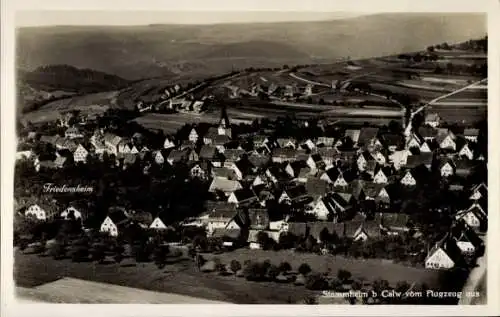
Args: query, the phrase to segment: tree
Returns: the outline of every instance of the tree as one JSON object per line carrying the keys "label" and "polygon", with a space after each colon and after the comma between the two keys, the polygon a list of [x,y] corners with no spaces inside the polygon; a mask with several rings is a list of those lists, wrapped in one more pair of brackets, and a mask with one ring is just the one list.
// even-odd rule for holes
{"label": "tree", "polygon": [[235,273],[236,274],[242,267],[239,261],[235,260],[232,260],[230,263],[230,265],[231,271]]}
{"label": "tree", "polygon": [[304,263],[299,266],[298,271],[300,274],[305,275],[309,274],[312,270],[308,264],[306,263]]}
{"label": "tree", "polygon": [[288,262],[284,261],[285,262],[281,262],[278,268],[279,268],[280,272],[286,273],[292,269],[291,265]]}
{"label": "tree", "polygon": [[96,262],[101,263],[103,262],[105,258],[105,254],[106,248],[104,244],[100,243],[97,243],[93,245],[90,251],[92,260]]}
{"label": "tree", "polygon": [[71,253],[71,258],[73,262],[82,262],[88,260],[89,256],[89,250],[87,246],[80,245],[82,246],[75,246]]}
{"label": "tree", "polygon": [[266,249],[267,248],[269,239],[270,239],[267,233],[262,231],[259,231],[257,234],[257,243],[259,243],[262,247],[262,248]]}
{"label": "tree", "polygon": [[279,274],[280,272],[279,268],[275,265],[270,265],[267,270],[267,274],[268,278],[272,281],[274,281]]}
{"label": "tree", "polygon": [[169,252],[168,248],[164,246],[158,246],[160,247],[156,247],[153,253],[153,259],[155,264],[159,269],[163,269],[165,266],[168,252]]}
{"label": "tree", "polygon": [[324,290],[328,288],[328,283],[321,274],[317,273],[313,274],[310,274],[306,279],[305,287],[310,290]]}
{"label": "tree", "polygon": [[346,281],[350,279],[352,275],[349,271],[341,269],[339,269],[337,273],[337,278],[343,282],[345,283]]}
{"label": "tree", "polygon": [[331,236],[329,231],[326,227],[322,229],[319,236],[321,242],[324,244],[329,242]]}
{"label": "tree", "polygon": [[362,287],[362,283],[360,281],[356,280],[351,284],[351,289],[356,290],[360,290]]}

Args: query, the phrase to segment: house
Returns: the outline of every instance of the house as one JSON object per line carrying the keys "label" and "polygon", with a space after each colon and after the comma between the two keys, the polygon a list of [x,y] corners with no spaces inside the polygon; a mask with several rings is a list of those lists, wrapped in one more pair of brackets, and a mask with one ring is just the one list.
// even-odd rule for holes
{"label": "house", "polygon": [[54,209],[47,205],[39,204],[35,204],[31,205],[26,209],[24,213],[25,217],[34,217],[36,220],[41,221],[46,221],[52,219],[55,215]]}
{"label": "house", "polygon": [[175,146],[175,144],[172,138],[170,137],[166,137],[163,145],[163,148],[166,149],[174,148]]}
{"label": "house", "polygon": [[336,227],[336,232],[339,237],[346,237],[350,238],[354,241],[365,241],[369,239],[377,238],[381,236],[381,229],[379,225],[376,221],[372,221],[364,219],[364,217],[358,217],[354,219],[340,223]]}
{"label": "house", "polygon": [[418,135],[414,133],[412,133],[407,143],[407,147],[408,149],[415,148],[420,148],[425,140]]}
{"label": "house", "polygon": [[249,208],[248,212],[249,220],[249,228],[252,230],[265,230],[269,228],[270,222],[269,215],[266,209],[260,208]]}
{"label": "house", "polygon": [[113,134],[107,133],[103,136],[104,142],[106,149],[109,153],[116,155],[118,154],[118,146],[122,140],[122,138]]}
{"label": "house", "polygon": [[89,152],[80,144],[74,152],[73,154],[74,162],[86,162]]}
{"label": "house", "polygon": [[472,160],[474,157],[473,151],[472,151],[467,143],[464,143],[462,147],[460,149],[458,153],[458,154],[460,157],[464,157],[468,159],[468,160]]}
{"label": "house", "polygon": [[384,147],[386,148],[391,152],[395,152],[396,150],[401,148],[404,144],[404,139],[402,135],[393,133],[386,133],[382,135],[381,136],[380,140]]}
{"label": "house", "polygon": [[313,198],[313,201],[316,201],[330,192],[330,186],[327,182],[316,177],[308,177],[306,182],[305,183],[306,191],[308,195],[309,196]]}
{"label": "house", "polygon": [[330,184],[335,184],[336,182],[338,186],[346,186],[348,185],[346,181],[342,178],[337,182],[337,181],[341,175],[341,174],[340,170],[336,167],[332,167],[321,174],[320,179]]}
{"label": "house", "polygon": [[274,148],[272,152],[272,162],[280,163],[290,161],[295,161],[300,152],[299,151],[292,148]]}
{"label": "house", "polygon": [[222,203],[215,204],[211,210],[208,214],[206,221],[207,225],[207,230],[210,235],[213,234],[216,229],[240,229],[240,225],[238,224],[237,217],[239,217],[237,210],[235,205],[230,203],[220,202]]}
{"label": "house", "polygon": [[477,201],[481,199],[487,199],[488,190],[487,186],[483,183],[480,183],[472,188],[471,191],[471,196],[468,198],[471,200]]}
{"label": "house", "polygon": [[83,135],[79,130],[77,127],[69,127],[65,132],[65,137],[69,139],[80,138],[84,137],[83,136]]}
{"label": "house", "polygon": [[364,171],[369,161],[370,162],[374,162],[375,160],[375,159],[371,154],[371,153],[367,151],[362,151],[358,157],[357,162],[358,169],[361,171]]}
{"label": "house", "polygon": [[475,254],[478,249],[483,245],[482,241],[476,233],[476,232],[466,225],[459,225],[452,229],[451,237],[455,240],[458,247],[461,251],[463,255],[467,256],[471,256]]}
{"label": "house", "polygon": [[188,141],[193,142],[191,143],[196,143],[199,137],[198,132],[197,134],[196,128],[192,128],[190,132],[188,137]]}
{"label": "house", "polygon": [[418,136],[422,139],[426,141],[431,141],[435,139],[438,133],[438,130],[429,126],[420,126],[418,130]]}
{"label": "house", "polygon": [[212,177],[217,178],[219,178],[231,180],[241,180],[241,175],[238,175],[236,171],[233,169],[225,167],[214,167],[212,170]]}
{"label": "house", "polygon": [[318,147],[316,153],[322,158],[324,167],[325,168],[327,169],[333,167],[335,160],[339,155],[339,151],[338,150],[334,148],[320,147],[319,149]]}
{"label": "house", "polygon": [[250,229],[248,233],[248,237],[247,241],[250,249],[261,249],[263,246],[259,243],[258,238],[260,232],[262,232],[266,234],[269,238],[277,242],[279,241],[279,237],[281,233],[280,231],[272,230],[264,230]]}
{"label": "house", "polygon": [[17,151],[16,154],[16,160],[28,160],[33,156],[33,152],[31,150],[28,150],[24,151]]}
{"label": "house", "polygon": [[313,151],[316,147],[315,143],[310,139],[305,140],[307,141],[302,142],[301,147],[307,150]]}
{"label": "house", "polygon": [[428,141],[424,141],[421,145],[419,149],[421,153],[428,153],[432,152],[432,151],[429,146],[427,142]]}
{"label": "house", "polygon": [[251,189],[242,188],[242,189],[235,190],[235,191],[230,194],[228,199],[228,203],[233,203],[237,205],[238,206],[248,206],[259,201],[258,197],[255,194]]}
{"label": "house", "polygon": [[327,148],[333,147],[335,139],[332,137],[320,136],[322,137],[318,137],[318,138],[315,145],[320,148],[322,147]]}
{"label": "house", "polygon": [[215,177],[209,187],[209,192],[213,193],[217,191],[221,191],[222,192],[226,195],[228,196],[233,192],[239,189],[243,188],[239,181],[235,180],[231,180],[223,178]]}
{"label": "house", "polygon": [[425,260],[425,267],[428,269],[451,269],[462,264],[464,260],[462,256],[461,252],[454,239],[451,239],[447,234],[443,239],[436,243],[433,248],[429,251],[427,256]]}
{"label": "house", "polygon": [[433,157],[433,153],[420,153],[420,154],[408,156],[407,159],[405,167],[412,169],[421,166],[425,166],[429,171],[432,167]]}
{"label": "house", "polygon": [[320,154],[316,153],[308,156],[306,163],[312,170],[323,169],[325,168],[325,164]]}
{"label": "house", "polygon": [[448,177],[453,175],[454,173],[454,166],[452,161],[450,160],[443,160],[440,162],[439,169],[442,177]]}
{"label": "house", "polygon": [[167,158],[167,162],[171,165],[175,164],[173,163],[183,162],[187,161],[190,153],[191,153],[191,150],[188,148],[187,148],[180,150],[174,149],[170,152]]}
{"label": "house", "polygon": [[465,160],[459,160],[455,161],[455,174],[460,177],[464,178],[469,176],[473,171],[473,167],[474,169],[475,165],[473,161]]}
{"label": "house", "polygon": [[205,179],[209,176],[208,175],[210,168],[210,163],[208,162],[202,162],[195,164],[190,170],[190,177],[194,178]]}
{"label": "house", "polygon": [[163,215],[162,214],[158,214],[153,220],[149,227],[150,229],[157,230],[163,230],[167,229],[167,226],[165,224],[165,220]]}
{"label": "house", "polygon": [[436,140],[438,144],[441,149],[451,150],[455,151],[456,149],[456,144],[451,134],[438,134],[436,138]]}
{"label": "house", "polygon": [[70,206],[64,210],[60,215],[61,218],[65,220],[82,220],[83,218],[82,212],[81,212],[73,206]]}
{"label": "house", "polygon": [[361,128],[359,136],[357,142],[358,146],[370,146],[381,145],[380,141],[377,138],[379,128],[369,127],[364,127],[362,128]]}
{"label": "house", "polygon": [[384,169],[380,168],[379,168],[377,172],[375,174],[373,178],[373,182],[377,184],[387,184],[388,180],[388,178],[384,172]]}
{"label": "house", "polygon": [[224,158],[225,158],[225,162],[237,162],[245,153],[245,151],[241,149],[226,149],[223,154]]}
{"label": "house", "polygon": [[292,149],[296,149],[297,147],[297,142],[295,139],[291,138],[277,138],[276,143],[277,141],[278,146],[283,149],[287,148]]}
{"label": "house", "polygon": [[377,164],[384,165],[386,164],[387,159],[385,154],[385,151],[375,151],[371,153],[371,154]]}
{"label": "house", "polygon": [[424,122],[425,124],[434,128],[437,128],[439,125],[441,120],[438,114],[436,113],[430,113],[426,115]]}
{"label": "house", "polygon": [[411,171],[409,169],[405,174],[403,178],[400,181],[401,184],[405,186],[416,186],[416,180],[414,176],[413,176]]}
{"label": "house", "polygon": [[109,234],[109,235],[114,237],[118,236],[120,227],[121,227],[126,223],[130,220],[129,219],[125,213],[121,211],[114,211],[116,212],[109,213],[101,224],[100,228],[100,232]]}
{"label": "house", "polygon": [[297,202],[306,197],[307,197],[307,194],[306,189],[304,185],[297,185],[299,186],[292,187],[287,189],[283,191],[278,200],[278,203],[283,203],[290,204],[293,202]]}
{"label": "house", "polygon": [[56,146],[56,142],[60,139],[62,139],[57,135],[50,136],[44,135],[43,134],[40,138],[40,142],[43,143],[50,144],[54,146]]}
{"label": "house", "polygon": [[217,148],[211,145],[205,144],[200,149],[199,154],[199,158],[203,160],[207,160],[210,161],[212,160],[216,157],[217,153]]}
{"label": "house", "polygon": [[130,150],[131,155],[132,154],[136,154],[140,152],[139,151],[135,145],[133,145]]}
{"label": "house", "polygon": [[333,207],[335,211],[335,216],[343,215],[347,213],[353,206],[353,195],[348,193],[336,192],[331,195],[330,196],[331,202],[333,202]]}
{"label": "house", "polygon": [[466,139],[471,142],[477,142],[479,134],[479,129],[472,128],[468,128],[464,130],[464,134],[463,134],[465,138]]}
{"label": "house", "polygon": [[165,159],[163,154],[162,151],[159,150],[154,152],[153,153],[154,160],[156,164],[160,165],[164,164]]}
{"label": "house", "polygon": [[402,151],[397,151],[389,155],[389,160],[393,165],[396,170],[400,170],[402,167],[406,166],[408,157],[411,156],[411,152],[407,150],[400,150]]}
{"label": "house", "polygon": [[362,130],[356,129],[347,129],[345,132],[345,137],[349,137],[356,145],[358,142],[359,138],[361,131]]}
{"label": "house", "polygon": [[329,215],[333,215],[336,213],[335,210],[335,204],[332,198],[330,197],[323,197],[318,200],[311,210],[306,210],[306,212],[312,214],[319,220],[327,220],[329,216]]}
{"label": "house", "polygon": [[269,148],[268,144],[270,143],[269,138],[265,135],[255,135],[252,140],[253,142],[254,148],[259,149],[265,147],[269,150]]}
{"label": "house", "polygon": [[67,162],[67,158],[64,156],[57,156],[55,160],[54,159],[54,164],[55,168],[64,168]]}
{"label": "house", "polygon": [[227,107],[222,107],[221,112],[221,114],[218,126],[218,134],[221,135],[225,135],[230,138],[232,138],[232,132],[230,123],[226,108]]}
{"label": "house", "polygon": [[483,212],[481,210],[478,206],[474,206],[466,210],[460,211],[456,214],[455,219],[464,221],[465,223],[477,233],[482,233],[486,231],[487,227],[487,221],[488,223],[487,215]]}
{"label": "house", "polygon": [[256,153],[252,153],[252,154],[248,156],[248,159],[251,164],[252,164],[254,171],[256,171],[264,167],[270,162],[271,158],[269,155],[264,155]]}
{"label": "house", "polygon": [[381,227],[387,234],[394,235],[410,231],[408,226],[410,221],[410,216],[406,214],[400,213],[381,213],[377,216],[380,222]]}

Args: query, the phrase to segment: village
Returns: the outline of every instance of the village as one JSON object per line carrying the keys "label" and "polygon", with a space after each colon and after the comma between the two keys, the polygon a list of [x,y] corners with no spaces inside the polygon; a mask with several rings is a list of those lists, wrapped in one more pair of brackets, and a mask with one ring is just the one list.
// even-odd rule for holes
{"label": "village", "polygon": [[[15,244],[22,249],[31,248],[36,253],[48,252],[56,258],[71,257],[74,261],[103,260],[106,254],[118,255],[119,261],[125,256],[123,244],[135,246],[128,256],[165,261],[165,252],[148,250],[146,246],[152,241],[157,245],[186,245],[202,270],[239,271],[243,265],[213,263],[211,270],[199,254],[212,252],[228,254],[240,249],[291,250],[322,255],[334,254],[347,257],[389,259],[411,266],[434,270],[467,270],[475,266],[475,259],[482,255],[487,225],[486,154],[478,144],[484,141],[484,130],[445,125],[435,113],[427,113],[409,137],[405,138],[402,127],[395,121],[388,126],[345,127],[321,121],[290,119],[260,122],[244,127],[232,124],[223,106],[218,125],[187,125],[176,135],[158,136],[152,143],[141,133],[127,130],[127,135],[116,134],[119,129],[112,120],[100,126],[74,113],[64,114],[51,128],[28,126],[19,136],[16,168],[22,180],[16,182]],[[67,194],[44,190],[47,182],[55,186],[85,186],[92,189],[83,194]],[[310,270],[301,265],[300,274],[307,275]],[[109,182],[107,174],[116,176]],[[57,129],[59,134],[46,134]],[[254,268],[252,274],[261,274]]]}

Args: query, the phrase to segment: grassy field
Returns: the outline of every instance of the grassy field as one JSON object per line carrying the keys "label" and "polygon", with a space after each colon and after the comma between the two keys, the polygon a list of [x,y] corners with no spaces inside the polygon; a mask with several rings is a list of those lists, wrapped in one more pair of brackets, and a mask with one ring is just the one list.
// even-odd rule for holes
{"label": "grassy field", "polygon": [[15,256],[15,263],[14,278],[17,286],[28,288],[38,286],[65,277],[69,277],[154,291],[173,293],[214,300],[245,304],[285,304],[290,300],[294,302],[299,302],[307,295],[316,294],[301,287],[285,284],[249,282],[244,279],[233,276],[222,277],[211,273],[202,273],[197,271],[190,259],[182,260],[170,260],[170,264],[161,270],[151,263],[132,265],[81,263],[74,263],[69,260],[54,260],[48,257],[40,257],[36,255],[27,255],[16,251]]}
{"label": "grassy field", "polygon": [[328,255],[320,255],[305,253],[297,253],[290,251],[272,251],[241,249],[232,252],[215,255],[203,255],[207,258],[218,257],[222,263],[229,263],[234,259],[242,263],[247,260],[258,260],[262,261],[268,259],[274,264],[279,265],[282,261],[286,261],[290,263],[295,272],[302,263],[308,263],[314,271],[321,272],[331,272],[334,276],[340,268],[348,270],[352,273],[354,278],[364,278],[369,281],[379,278],[386,279],[390,284],[394,284],[399,281],[403,281],[425,283],[432,287],[438,287],[440,282],[440,272],[421,268],[408,267],[401,264],[396,264],[389,261],[370,259],[365,260],[351,259],[338,256]]}

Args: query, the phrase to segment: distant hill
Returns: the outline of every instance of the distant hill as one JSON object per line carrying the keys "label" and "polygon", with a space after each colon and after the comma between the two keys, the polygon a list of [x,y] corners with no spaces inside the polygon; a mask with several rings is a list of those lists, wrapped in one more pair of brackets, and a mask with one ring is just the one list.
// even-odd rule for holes
{"label": "distant hill", "polygon": [[[424,49],[429,45],[445,42],[452,43],[486,35],[486,18],[485,14],[447,13],[421,14],[417,13],[392,13],[362,16],[337,20],[314,22],[295,22],[239,24],[192,25],[113,26],[65,26],[34,28],[19,28],[17,34],[18,43],[17,48],[18,65],[28,71],[44,65],[66,64],[81,68],[89,68],[130,79],[174,76],[183,72],[214,73],[226,71],[232,67],[241,68],[253,66],[270,67],[285,64],[323,62],[342,57],[362,58],[408,52]],[[223,59],[232,59],[229,63]]]}
{"label": "distant hill", "polygon": [[111,75],[103,72],[89,69],[79,69],[75,67],[67,65],[49,65],[37,68],[33,71],[27,71],[19,70],[17,79],[18,83],[18,104],[23,112],[34,110],[48,102],[77,94],[81,95],[84,94],[117,90],[126,87],[131,82],[115,75]]}

